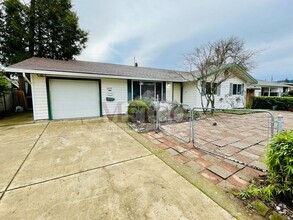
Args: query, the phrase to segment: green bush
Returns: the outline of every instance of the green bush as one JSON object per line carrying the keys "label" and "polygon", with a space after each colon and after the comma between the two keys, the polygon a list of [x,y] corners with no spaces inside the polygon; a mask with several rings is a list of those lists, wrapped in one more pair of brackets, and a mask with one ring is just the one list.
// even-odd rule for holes
{"label": "green bush", "polygon": [[279,195],[285,197],[291,201],[293,201],[293,129],[288,131],[284,131],[280,134],[275,136],[270,143],[268,147],[267,158],[266,162],[268,167],[269,179],[270,184],[272,188],[272,194]]}
{"label": "green bush", "polygon": [[252,97],[251,102],[252,100],[252,109],[268,109],[293,111],[293,97]]}
{"label": "green bush", "polygon": [[145,122],[147,121],[147,113],[149,109],[148,105],[143,101],[141,100],[134,100],[129,104],[128,109],[129,122],[130,121],[134,122],[138,121]]}
{"label": "green bush", "polygon": [[293,203],[293,129],[288,131],[284,131],[280,134],[275,136],[270,142],[268,147],[266,163],[268,168],[268,175],[266,180],[263,185],[259,186],[252,184],[249,185],[248,188],[239,193],[239,197],[246,199],[246,198],[255,197],[263,198],[268,201],[272,200],[274,198],[280,199],[285,202]]}

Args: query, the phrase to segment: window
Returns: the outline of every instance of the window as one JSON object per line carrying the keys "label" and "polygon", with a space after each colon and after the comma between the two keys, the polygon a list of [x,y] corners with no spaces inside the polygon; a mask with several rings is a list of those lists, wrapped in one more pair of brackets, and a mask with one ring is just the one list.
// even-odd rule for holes
{"label": "window", "polygon": [[217,84],[219,83],[216,83],[206,82],[203,86],[202,92],[208,94],[212,94],[212,91],[214,95],[220,95],[220,85]]}
{"label": "window", "polygon": [[136,99],[140,99],[140,82],[136,81],[133,81],[133,99],[135,100]]}
{"label": "window", "polygon": [[243,94],[244,86],[244,84],[231,84],[230,91],[231,89],[233,90],[229,92],[232,94],[230,95],[239,95]]}
{"label": "window", "polygon": [[133,81],[133,99],[144,99],[142,98],[155,99],[158,97],[159,100],[163,99],[162,98],[162,83],[149,82],[141,81]]}

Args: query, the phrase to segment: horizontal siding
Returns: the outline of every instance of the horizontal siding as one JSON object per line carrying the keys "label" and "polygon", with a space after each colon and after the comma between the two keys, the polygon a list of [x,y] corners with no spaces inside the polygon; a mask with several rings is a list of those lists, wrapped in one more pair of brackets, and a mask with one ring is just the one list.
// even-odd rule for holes
{"label": "horizontal siding", "polygon": [[186,82],[188,83],[183,83],[183,104],[189,105],[192,108],[196,107],[200,107],[200,98],[198,90],[195,85],[194,82]]}
{"label": "horizontal siding", "polygon": [[[128,97],[127,80],[111,79],[101,79],[102,102],[103,111],[103,115],[120,114],[125,114],[127,111],[128,101]],[[115,98],[115,101],[106,101],[106,97],[111,97]],[[111,93],[108,89],[112,89]]]}
{"label": "horizontal siding", "polygon": [[[225,81],[221,84],[221,92],[219,96],[217,95],[215,95],[215,107],[218,108],[233,108],[231,107],[238,108],[244,108],[245,106],[245,102],[246,92],[247,86],[244,81],[238,78],[234,77],[235,78],[231,78]],[[230,91],[230,86],[231,82],[233,84],[244,84],[244,91],[243,95],[233,95],[231,96],[229,95]],[[237,98],[241,100],[237,102],[236,100]]]}
{"label": "horizontal siding", "polygon": [[[234,77],[236,78],[231,78],[227,80],[220,85],[220,95],[215,95],[215,107],[218,108],[232,108],[231,105],[235,108],[243,108],[245,105],[246,90],[247,88],[246,84],[241,79]],[[183,103],[188,105],[192,107],[197,107],[201,108],[201,95],[196,86],[193,82],[188,82],[183,84]],[[240,84],[244,83],[244,94],[242,95],[233,95],[231,96],[229,95],[230,91],[230,83],[236,84]],[[203,99],[204,105],[206,105],[206,100],[204,96]],[[241,101],[236,101],[237,98],[241,99],[239,100]]]}
{"label": "horizontal siding", "polygon": [[44,120],[48,119],[48,108],[47,97],[46,78],[44,77],[38,77],[37,75],[33,74],[31,74],[32,89],[33,103],[33,108],[34,120]]}

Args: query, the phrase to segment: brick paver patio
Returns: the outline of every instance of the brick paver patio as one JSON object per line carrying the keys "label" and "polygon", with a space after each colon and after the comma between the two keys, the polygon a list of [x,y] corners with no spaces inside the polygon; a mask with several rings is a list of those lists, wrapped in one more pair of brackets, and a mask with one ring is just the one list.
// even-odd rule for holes
{"label": "brick paver patio", "polygon": [[[229,191],[234,188],[242,189],[255,177],[266,174],[258,169],[254,169],[232,161],[230,159],[246,163],[253,167],[265,170],[266,168],[264,161],[266,147],[270,138],[269,117],[267,113],[258,113],[242,115],[228,114],[220,113],[215,117],[198,120],[195,121],[195,141],[194,145],[190,142],[188,143],[181,140],[188,140],[190,135],[190,129],[189,122],[163,125],[162,128],[170,134],[163,132],[156,133],[150,132],[141,134],[159,147],[175,157],[182,163],[192,168],[195,172],[199,173],[204,177],[224,190]],[[273,111],[276,121],[278,113],[284,115],[284,129],[289,129],[293,128],[293,112],[285,112]],[[228,158],[219,157],[205,151],[207,151],[218,154]]]}

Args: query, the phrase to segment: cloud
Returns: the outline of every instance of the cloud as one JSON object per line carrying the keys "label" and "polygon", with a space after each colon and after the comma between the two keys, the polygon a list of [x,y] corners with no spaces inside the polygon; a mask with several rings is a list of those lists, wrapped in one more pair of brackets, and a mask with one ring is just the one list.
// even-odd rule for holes
{"label": "cloud", "polygon": [[134,55],[140,65],[149,66],[161,59],[166,63],[160,62],[165,67],[172,66],[168,61],[175,59],[179,54],[213,40],[233,35],[238,36],[246,40],[248,46],[253,49],[264,48],[266,49],[259,60],[264,63],[269,60],[285,59],[288,55],[288,48],[292,41],[292,30],[290,22],[293,18],[290,8],[293,9],[289,0],[281,2],[270,0],[255,0],[240,1],[226,0],[216,1],[212,0],[200,1],[191,0],[173,1],[163,0],[157,1],[153,0],[147,1],[115,0],[107,1],[73,0],[73,5],[80,19],[81,27],[90,31],[88,46],[78,58],[79,59],[127,64],[132,65]]}

